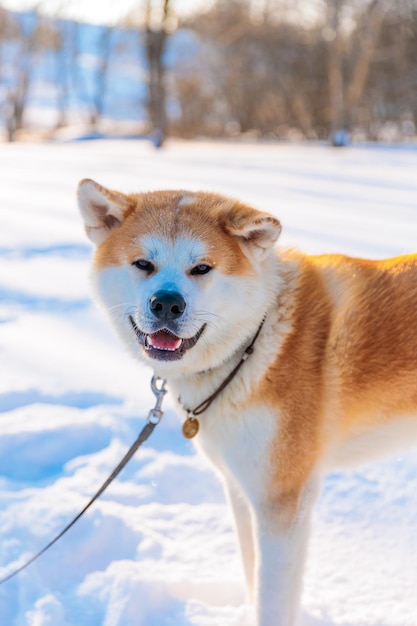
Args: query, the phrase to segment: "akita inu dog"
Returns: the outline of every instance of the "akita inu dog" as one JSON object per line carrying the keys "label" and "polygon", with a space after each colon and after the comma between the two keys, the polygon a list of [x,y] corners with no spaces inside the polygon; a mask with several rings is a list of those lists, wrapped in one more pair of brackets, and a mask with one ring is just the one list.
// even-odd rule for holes
{"label": "akita inu dog", "polygon": [[417,438],[417,254],[384,261],[361,260],[340,255],[309,256],[273,248],[281,229],[278,219],[232,199],[211,193],[168,191],[124,195],[85,179],[79,185],[79,202],[88,236],[97,246],[93,270],[96,291],[123,339],[137,358],[150,365],[157,375],[167,380],[185,420],[185,430],[220,472],[234,515],[249,595],[256,602],[257,626],[291,626],[296,622],[311,511],[319,491],[321,477],[329,469],[371,456]]}

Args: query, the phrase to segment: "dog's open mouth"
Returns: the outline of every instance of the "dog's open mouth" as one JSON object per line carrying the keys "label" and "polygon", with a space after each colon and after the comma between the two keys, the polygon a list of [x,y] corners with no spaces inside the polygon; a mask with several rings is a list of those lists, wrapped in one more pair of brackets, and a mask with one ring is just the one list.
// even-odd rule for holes
{"label": "dog's open mouth", "polygon": [[182,358],[185,352],[194,346],[201,336],[205,328],[205,323],[194,336],[190,338],[183,338],[179,337],[169,330],[165,328],[149,334],[145,333],[139,329],[131,315],[129,315],[129,320],[139,342],[144,348],[150,357],[160,360],[176,360]]}

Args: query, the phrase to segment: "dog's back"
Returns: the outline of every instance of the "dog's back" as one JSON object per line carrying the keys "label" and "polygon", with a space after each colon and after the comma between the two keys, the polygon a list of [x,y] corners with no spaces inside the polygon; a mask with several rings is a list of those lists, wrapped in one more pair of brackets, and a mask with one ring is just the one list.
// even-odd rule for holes
{"label": "dog's back", "polygon": [[[337,435],[341,442],[347,442],[352,453],[356,442],[358,455],[371,456],[402,443],[412,443],[417,435],[417,255],[409,255],[382,261],[371,261],[335,256],[312,257],[311,259],[324,278],[328,296],[331,300],[331,324],[326,353],[326,375],[325,379],[327,418],[330,422],[336,421]],[[373,437],[374,430],[376,438],[373,443],[368,439],[369,451],[366,450],[364,434]]]}

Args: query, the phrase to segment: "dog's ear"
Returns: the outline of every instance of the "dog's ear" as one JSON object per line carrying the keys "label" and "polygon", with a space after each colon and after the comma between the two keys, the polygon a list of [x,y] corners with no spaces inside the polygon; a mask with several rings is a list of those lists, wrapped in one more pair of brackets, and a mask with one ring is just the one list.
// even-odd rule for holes
{"label": "dog's ear", "polygon": [[84,179],[79,183],[77,196],[79,206],[85,225],[86,232],[91,241],[98,246],[109,234],[114,229],[120,225],[132,208],[129,197],[121,193],[109,190],[90,179]]}
{"label": "dog's ear", "polygon": [[227,231],[238,238],[245,253],[259,261],[264,260],[269,254],[281,231],[281,225],[278,219],[271,215],[251,208],[244,205],[238,204],[233,207],[228,216],[226,227]]}

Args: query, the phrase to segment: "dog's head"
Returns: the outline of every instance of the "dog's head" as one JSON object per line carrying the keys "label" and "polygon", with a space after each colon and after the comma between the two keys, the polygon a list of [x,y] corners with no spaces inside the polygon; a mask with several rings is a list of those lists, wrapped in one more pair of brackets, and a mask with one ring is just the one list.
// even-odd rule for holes
{"label": "dog's head", "polygon": [[175,191],[164,191],[127,195],[109,190],[90,180],[82,180],[79,186],[78,199],[88,236],[97,246],[93,268],[93,278],[98,298],[105,306],[119,331],[137,356],[151,365],[158,374],[165,377],[197,372],[217,366],[242,346],[255,332],[272,298],[270,260],[272,247],[280,232],[280,224],[276,218],[228,198],[210,193]]}

